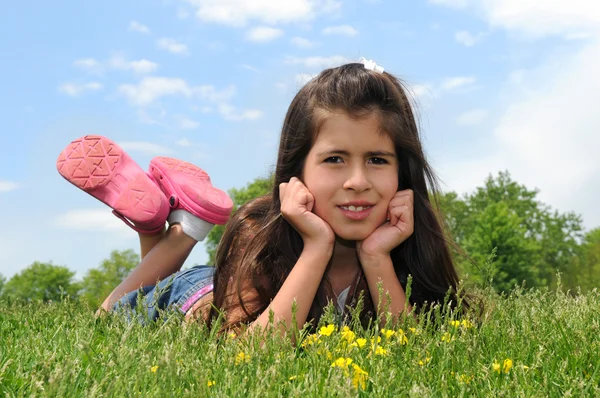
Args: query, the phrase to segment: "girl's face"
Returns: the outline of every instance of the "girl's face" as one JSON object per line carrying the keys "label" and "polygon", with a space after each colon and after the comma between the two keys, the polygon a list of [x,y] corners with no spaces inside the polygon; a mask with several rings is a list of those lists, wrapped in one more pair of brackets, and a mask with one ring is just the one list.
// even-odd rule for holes
{"label": "girl's face", "polygon": [[380,124],[376,112],[360,119],[354,119],[342,110],[328,114],[307,157],[303,170],[303,182],[314,197],[315,201],[313,212],[328,223],[338,237],[347,240],[364,240],[378,227],[386,221],[388,205],[398,189],[398,162],[393,141],[385,134],[380,131]]}

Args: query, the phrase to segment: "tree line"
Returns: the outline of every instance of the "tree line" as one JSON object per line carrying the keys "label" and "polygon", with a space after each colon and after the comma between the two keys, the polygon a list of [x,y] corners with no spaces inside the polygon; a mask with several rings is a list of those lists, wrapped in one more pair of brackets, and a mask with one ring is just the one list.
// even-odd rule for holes
{"label": "tree line", "polygon": [[[462,276],[468,284],[493,287],[497,292],[507,292],[517,285],[529,288],[558,287],[576,293],[580,290],[584,292],[600,287],[600,228],[584,231],[581,216],[572,212],[562,213],[537,200],[538,189],[532,190],[512,180],[508,172],[501,172],[496,176],[490,176],[474,192],[460,196],[454,192],[446,192],[432,199],[444,224],[453,255]],[[115,251],[96,268],[90,269],[81,280],[74,280],[75,273],[66,267],[49,263],[35,262],[9,280],[0,275],[0,298],[11,300],[30,300],[55,301],[67,296],[95,307],[124,279],[139,262],[139,255],[131,250]],[[273,186],[273,176],[269,178],[258,178],[243,188],[229,190],[235,209],[250,200],[270,192]],[[224,230],[224,226],[215,226],[208,235],[206,245],[210,264],[214,263],[215,252]]]}

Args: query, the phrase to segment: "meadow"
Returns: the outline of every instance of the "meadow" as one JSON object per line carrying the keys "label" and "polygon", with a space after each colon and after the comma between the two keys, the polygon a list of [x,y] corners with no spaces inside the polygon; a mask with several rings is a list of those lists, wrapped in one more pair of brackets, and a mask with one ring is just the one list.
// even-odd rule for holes
{"label": "meadow", "polygon": [[302,333],[296,345],[274,333],[236,337],[196,323],[182,325],[182,317],[172,313],[163,321],[144,325],[113,315],[96,317],[93,309],[68,299],[52,303],[0,303],[0,395],[8,397],[134,396],[155,397],[178,396],[253,397],[345,397],[349,396],[406,397],[559,397],[600,396],[600,292],[594,290],[585,294],[566,294],[560,291],[515,289],[511,294],[500,296],[490,292],[479,292],[486,309],[479,320],[467,315],[456,317],[442,306],[435,311],[438,321],[427,321],[426,316],[407,317],[400,326],[380,329],[377,325],[363,329],[356,321],[341,329],[333,323],[333,315],[328,312],[314,333]]}

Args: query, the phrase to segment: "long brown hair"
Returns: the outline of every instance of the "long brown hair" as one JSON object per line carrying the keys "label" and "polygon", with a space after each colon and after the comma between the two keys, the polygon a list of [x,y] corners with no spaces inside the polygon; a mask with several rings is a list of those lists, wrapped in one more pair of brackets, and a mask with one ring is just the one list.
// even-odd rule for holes
{"label": "long brown hair", "polygon": [[[229,311],[234,308],[242,308],[244,316],[228,319],[225,326],[230,327],[253,321],[268,307],[296,263],[303,249],[303,241],[293,227],[280,216],[279,184],[289,181],[291,177],[301,177],[305,161],[321,125],[328,113],[334,110],[342,110],[353,117],[360,118],[375,112],[379,115],[382,130],[393,140],[399,164],[398,183],[399,190],[412,189],[414,193],[414,233],[390,253],[398,279],[406,290],[407,277],[412,274],[412,287],[410,301],[418,312],[435,303],[442,303],[448,291],[455,304],[459,280],[449,249],[449,241],[444,235],[440,219],[430,200],[430,196],[437,202],[438,185],[436,178],[425,157],[413,111],[403,83],[391,74],[367,70],[361,63],[350,63],[336,68],[326,69],[302,88],[293,99],[283,123],[272,193],[245,204],[232,217],[227,225],[216,254],[216,270],[214,284],[214,306],[208,321],[217,314],[215,308]],[[326,281],[322,281],[307,319],[316,325],[322,314],[327,297]],[[368,299],[362,314],[366,316],[373,313],[372,302]],[[242,292],[250,286],[255,293],[248,298]]]}

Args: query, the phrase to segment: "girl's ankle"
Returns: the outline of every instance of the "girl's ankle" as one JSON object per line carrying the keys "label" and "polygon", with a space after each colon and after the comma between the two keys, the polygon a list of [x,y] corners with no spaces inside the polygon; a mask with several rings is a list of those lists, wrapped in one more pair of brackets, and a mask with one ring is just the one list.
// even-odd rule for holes
{"label": "girl's ankle", "polygon": [[168,218],[169,228],[169,234],[173,233],[177,235],[182,234],[196,241],[203,241],[215,225],[206,221],[205,221],[185,210],[178,209],[171,211]]}

